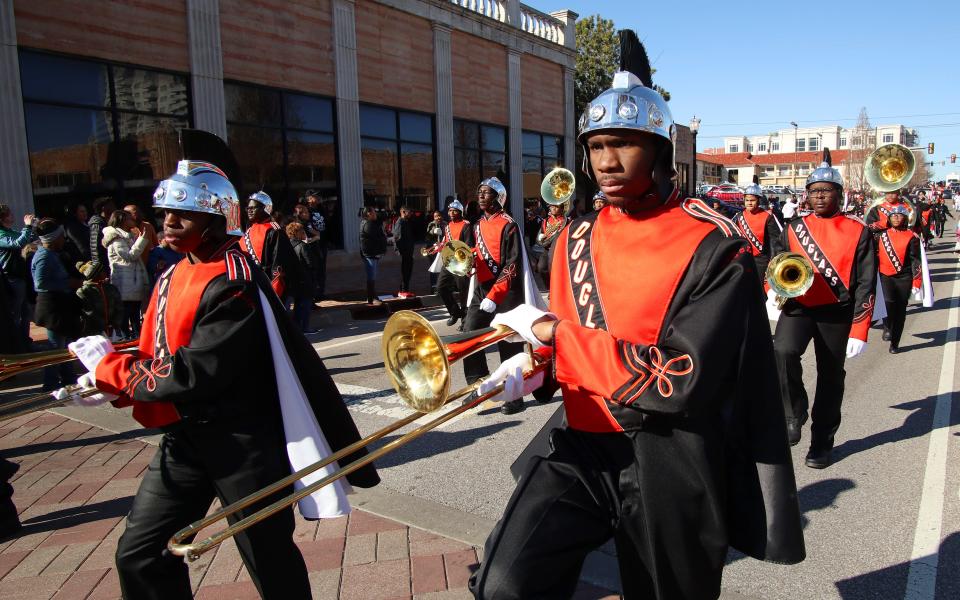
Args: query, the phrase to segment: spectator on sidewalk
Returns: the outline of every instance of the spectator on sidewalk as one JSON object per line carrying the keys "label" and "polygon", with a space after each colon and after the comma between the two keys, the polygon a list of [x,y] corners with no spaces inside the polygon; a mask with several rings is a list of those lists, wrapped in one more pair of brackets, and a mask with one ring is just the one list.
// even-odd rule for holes
{"label": "spectator on sidewalk", "polygon": [[88,220],[90,261],[101,263],[105,265],[109,264],[106,249],[102,242],[103,238],[103,229],[108,226],[108,221],[111,215],[115,210],[115,204],[111,198],[107,197],[102,197],[95,200],[93,204],[94,215]]}
{"label": "spectator on sidewalk", "polygon": [[147,245],[142,257],[142,261],[146,266],[150,251],[158,245],[159,241],[155,225],[143,217],[143,212],[137,204],[128,204],[122,209],[132,216],[136,228],[142,232],[147,241]]}
{"label": "spectator on sidewalk", "polygon": [[413,254],[415,246],[415,241],[411,219],[411,210],[406,206],[401,206],[400,211],[400,216],[395,223],[393,229],[395,247],[401,258],[401,283],[400,290],[397,295],[401,298],[409,298],[414,296],[409,287],[413,269]]}
{"label": "spectator on sidewalk", "polygon": [[117,210],[110,217],[108,226],[103,230],[103,245],[107,249],[111,282],[120,292],[123,302],[123,324],[121,335],[127,339],[135,339],[139,337],[141,322],[140,306],[148,295],[150,284],[142,258],[148,243],[146,236],[136,227],[133,217],[125,211]]}
{"label": "spectator on sidewalk", "polygon": [[[426,246],[432,248],[434,254],[442,249],[440,246],[445,236],[444,232],[446,224],[441,211],[434,211],[432,215],[432,221],[427,225],[426,232]],[[430,272],[430,281],[431,293],[436,293],[436,289],[439,273]],[[445,205],[450,205],[453,201],[453,196],[448,196]]]}
{"label": "spectator on sidewalk", "polygon": [[314,267],[312,263],[313,257],[306,240],[306,233],[301,223],[293,222],[286,226],[285,232],[289,239],[300,266],[297,272],[297,279],[288,281],[288,295],[293,298],[293,311],[294,321],[303,333],[316,333],[316,330],[310,329],[310,317],[314,302],[313,290],[315,290]]}
{"label": "spectator on sidewalk", "polygon": [[365,265],[367,305],[381,304],[376,292],[376,282],[378,262],[386,252],[387,246],[387,239],[382,225],[378,219],[375,207],[366,207],[364,214],[364,218],[360,228],[360,253]]}
{"label": "spectator on sidewalk", "polygon": [[[64,230],[54,219],[45,219],[35,227],[41,243],[31,262],[31,273],[37,297],[34,319],[38,326],[45,327],[50,349],[65,349],[68,343],[78,337],[80,330],[80,311],[79,300],[74,292],[80,285],[81,281],[70,277],[60,255],[66,241]],[[70,362],[45,368],[43,376],[43,390],[47,391],[75,383],[75,376]]]}
{"label": "spectator on sidewalk", "polygon": [[311,225],[317,237],[311,242],[315,256],[314,267],[315,290],[314,295],[315,300],[322,300],[325,293],[326,265],[329,243],[327,224],[328,216],[319,196],[314,190],[308,190],[305,195],[309,211]]}
{"label": "spectator on sidewalk", "polygon": [[81,304],[81,336],[102,335],[113,338],[123,327],[123,310],[121,294],[115,286],[107,281],[108,272],[104,264],[89,262],[77,264],[77,269],[84,278],[83,282],[76,292]]}
{"label": "spectator on sidewalk", "polygon": [[18,352],[28,352],[29,340],[30,316],[28,296],[29,287],[27,266],[22,254],[24,248],[36,239],[34,228],[36,218],[30,214],[25,215],[23,219],[24,227],[18,231],[14,229],[14,216],[10,207],[0,203],[0,268],[5,276],[10,287],[9,310],[15,329],[14,346]]}
{"label": "spectator on sidewalk", "polygon": [[64,220],[65,235],[67,239],[67,243],[75,257],[75,262],[85,262],[91,260],[90,253],[88,218],[88,213],[86,205],[82,204],[78,204],[71,209],[67,211]]}
{"label": "spectator on sidewalk", "polygon": [[148,253],[147,271],[152,287],[165,270],[183,259],[183,255],[172,249],[164,239],[160,239],[159,244]]}

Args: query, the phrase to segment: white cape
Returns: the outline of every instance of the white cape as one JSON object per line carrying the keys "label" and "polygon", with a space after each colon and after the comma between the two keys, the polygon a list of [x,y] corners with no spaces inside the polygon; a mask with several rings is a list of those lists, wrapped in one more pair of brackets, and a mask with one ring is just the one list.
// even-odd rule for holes
{"label": "white cape", "polygon": [[881,321],[887,317],[887,312],[883,290],[880,277],[878,272],[876,280],[875,302],[872,317],[872,322],[876,323]]}
{"label": "white cape", "polygon": [[[287,451],[292,473],[333,454],[322,432],[281,338],[275,316],[269,301],[263,291],[259,291],[275,370]],[[304,518],[313,519],[334,517],[349,514],[351,509],[347,496],[353,490],[343,478],[326,486],[305,497],[298,502],[299,511]],[[294,483],[294,489],[299,490],[337,471],[339,465],[335,462]]]}
{"label": "white cape", "polygon": [[[521,238],[521,245],[523,272],[524,303],[531,305],[543,311],[547,311],[547,306],[540,292],[532,273],[532,266],[528,259],[525,242]],[[472,300],[475,289],[478,284],[475,273],[470,280],[468,295],[467,297]]]}
{"label": "white cape", "polygon": [[932,285],[925,247],[922,238],[920,245],[922,269],[922,305],[927,308],[933,307],[934,302],[934,297]]}

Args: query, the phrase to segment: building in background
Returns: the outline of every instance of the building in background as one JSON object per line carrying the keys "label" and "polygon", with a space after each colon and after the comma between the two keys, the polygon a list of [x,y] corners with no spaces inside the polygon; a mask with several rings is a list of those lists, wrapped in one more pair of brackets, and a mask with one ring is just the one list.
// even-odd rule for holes
{"label": "building in background", "polygon": [[884,125],[864,130],[853,128],[848,129],[835,125],[819,127],[795,127],[786,128],[764,135],[725,137],[721,151],[728,154],[747,153],[754,155],[786,153],[791,152],[819,152],[825,147],[831,150],[852,150],[875,147],[887,143],[897,143],[910,147],[916,145],[920,137],[916,130],[902,125]]}
{"label": "building in background", "polygon": [[224,137],[238,158],[243,176],[241,195],[263,188],[285,210],[309,189],[319,192],[327,209],[331,242],[349,254],[357,251],[358,213],[363,205],[394,211],[404,204],[424,213],[442,207],[444,197],[456,194],[471,201],[480,179],[496,174],[508,185],[513,215],[519,215],[521,200],[537,203],[540,178],[556,164],[573,168],[575,138],[573,107],[576,14],[566,10],[547,14],[513,0],[290,0],[279,5],[265,0],[105,0],[78,5],[70,0],[0,0],[0,60],[0,196],[18,212],[60,215],[65,207],[106,195],[147,206],[157,181],[170,174],[178,157],[176,131],[184,126],[205,129]]}

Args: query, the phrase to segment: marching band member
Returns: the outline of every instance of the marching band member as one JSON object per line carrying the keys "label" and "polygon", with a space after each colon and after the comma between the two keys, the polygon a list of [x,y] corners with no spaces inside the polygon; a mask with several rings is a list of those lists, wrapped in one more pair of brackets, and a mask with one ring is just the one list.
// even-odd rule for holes
{"label": "marching band member", "polygon": [[544,249],[537,260],[537,271],[541,276],[546,287],[549,288],[550,280],[550,269],[552,254],[551,249],[554,242],[567,224],[568,220],[565,214],[566,203],[559,205],[549,205],[547,218],[542,222],[537,240],[538,244]]}
{"label": "marching band member", "polygon": [[[484,561],[469,582],[475,597],[484,599],[571,598],[586,554],[611,538],[615,539],[624,599],[717,599],[728,544],[754,557],[787,564],[803,560],[804,552],[794,476],[785,434],[768,326],[751,256],[735,225],[696,200],[680,201],[674,183],[673,121],[666,103],[651,85],[649,64],[634,32],[622,32],[621,65],[640,65],[616,73],[612,86],[591,102],[580,120],[578,140],[585,150],[584,171],[598,182],[610,201],[607,207],[574,220],[556,241],[549,314],[526,305],[498,316],[493,322],[508,326],[552,358],[556,384],[544,383],[547,396],[561,388],[569,427],[551,431],[551,450],[529,460],[502,518],[486,542]],[[502,365],[480,389],[486,391],[502,381],[507,400],[539,385],[543,376],[521,379],[528,357],[519,354]],[[638,293],[638,273],[642,273],[642,292]]]}
{"label": "marching band member", "polygon": [[263,269],[271,281],[271,286],[279,298],[285,299],[287,275],[295,282],[299,277],[296,273],[300,267],[289,240],[278,224],[271,217],[273,206],[272,199],[264,191],[259,191],[249,196],[246,212],[250,225],[243,234],[242,241],[243,247],[257,265]]}
{"label": "marching band member", "polygon": [[892,210],[897,207],[902,207],[909,212],[910,207],[904,199],[900,195],[899,190],[892,190],[885,193],[883,202],[875,206],[869,211],[865,218],[866,225],[875,232],[879,232],[888,228],[888,217]]}
{"label": "marching band member", "polygon": [[920,245],[920,238],[907,228],[909,213],[906,208],[898,206],[891,209],[887,217],[889,227],[877,236],[879,275],[887,311],[884,339],[890,341],[889,352],[895,354],[899,349],[899,344],[904,326],[908,301],[911,296],[919,300],[922,292],[922,276]]}
{"label": "marching band member", "polygon": [[747,187],[744,193],[744,210],[735,216],[733,220],[749,244],[748,249],[753,256],[761,282],[765,281],[766,268],[772,256],[771,249],[780,235],[783,228],[772,211],[760,208],[760,201],[763,196],[762,189],[755,180],[752,185]]}
{"label": "marching band member", "polygon": [[[441,266],[437,283],[437,292],[447,309],[450,316],[446,325],[453,325],[459,320],[464,319],[467,313],[469,281],[469,277],[454,274]],[[443,227],[443,235],[433,249],[434,253],[439,253],[446,244],[454,239],[466,243],[470,248],[474,246],[473,226],[463,218],[463,205],[455,198],[447,207],[449,220]],[[458,298],[453,295],[456,291]]]}
{"label": "marching band member", "polygon": [[[72,397],[76,404],[93,405],[113,400],[116,406],[133,406],[133,416],[145,427],[162,429],[165,434],[136,495],[115,555],[124,599],[192,598],[188,568],[180,558],[165,553],[166,542],[175,532],[205,515],[215,497],[226,506],[359,439],[358,432],[333,382],[313,348],[292,323],[263,273],[238,246],[240,206],[233,186],[221,170],[212,164],[183,160],[174,175],[159,184],[152,205],[165,210],[163,239],[174,249],[188,257],[166,271],[156,285],[147,310],[138,354],[115,353],[109,341],[99,335],[80,339],[70,347],[89,371],[82,380],[102,391],[91,397]],[[289,507],[235,536],[238,549],[254,584],[264,599],[311,598],[305,563],[292,538],[295,520]],[[310,519],[349,513],[345,486],[327,487],[301,501],[300,512]],[[352,485],[367,487],[379,482],[374,468],[367,468],[348,476]],[[337,468],[333,465],[302,480],[309,483]],[[262,501],[240,512],[246,516],[267,503]],[[65,389],[57,397],[70,398]]]}
{"label": "marching band member", "polygon": [[858,218],[841,214],[839,205],[843,184],[842,175],[830,166],[829,150],[824,150],[824,162],[807,178],[806,189],[813,211],[788,222],[779,243],[783,248],[806,257],[814,269],[814,283],[804,295],[787,301],[777,324],[774,344],[781,390],[786,407],[788,436],[792,446],[799,442],[803,423],[807,420],[809,403],[802,377],[801,357],[812,339],[814,343],[817,368],[817,388],[812,411],[811,444],[805,462],[808,467],[825,468],[832,463],[831,453],[840,421],[845,378],[844,361],[860,355],[865,349],[874,306],[877,268],[876,250],[870,230]]}
{"label": "marching band member", "polygon": [[605,195],[602,190],[595,192],[593,199],[593,208],[594,212],[599,212],[608,204],[607,199]]}
{"label": "marching band member", "polygon": [[[473,290],[464,321],[464,330],[469,331],[488,327],[496,314],[504,312],[524,303],[531,292],[524,247],[518,226],[502,209],[507,197],[506,189],[498,178],[492,177],[482,181],[478,188],[478,202],[482,213],[474,227],[476,272]],[[466,381],[471,384],[489,374],[485,353],[476,353],[465,358],[463,362]],[[522,350],[522,343],[499,342],[498,349],[502,361]],[[517,398],[503,404],[501,412],[508,415],[518,413],[525,409],[522,398]]]}

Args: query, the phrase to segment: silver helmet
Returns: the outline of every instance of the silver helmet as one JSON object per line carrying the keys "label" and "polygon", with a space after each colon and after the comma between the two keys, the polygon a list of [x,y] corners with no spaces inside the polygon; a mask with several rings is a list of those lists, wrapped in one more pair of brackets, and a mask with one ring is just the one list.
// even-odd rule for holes
{"label": "silver helmet", "polygon": [[744,193],[743,191],[744,196],[748,195],[752,195],[758,198],[763,198],[764,194],[760,184],[754,183],[745,188]]}
{"label": "silver helmet", "polygon": [[620,69],[614,76],[611,87],[600,94],[587,105],[579,120],[577,141],[584,149],[582,169],[586,175],[592,179],[594,175],[590,167],[587,139],[591,134],[606,130],[629,130],[647,133],[663,139],[669,144],[655,168],[659,173],[661,192],[673,187],[671,180],[675,174],[674,159],[676,126],[666,101],[660,93],[653,88],[650,65],[645,50],[634,32],[630,30],[621,30],[620,35]]}
{"label": "silver helmet", "polygon": [[823,161],[808,177],[806,181],[805,187],[808,188],[813,184],[819,182],[826,182],[836,184],[841,190],[843,187],[843,178],[839,171],[832,167],[832,160],[830,154],[829,149],[825,148],[823,154]]}
{"label": "silver helmet", "polygon": [[253,200],[261,204],[268,215],[272,213],[273,207],[273,203],[271,197],[262,190],[252,194],[248,197],[248,201]]}
{"label": "silver helmet", "polygon": [[235,188],[220,168],[212,164],[198,161],[183,160],[178,162],[176,173],[160,182],[153,195],[153,208],[171,209],[205,213],[222,216],[226,219],[226,234],[231,235],[242,235],[239,200]]}
{"label": "silver helmet", "polygon": [[446,210],[456,210],[462,213],[464,212],[464,208],[462,204],[459,199],[455,199],[449,203]]}
{"label": "silver helmet", "polygon": [[478,187],[478,191],[482,186],[487,186],[494,190],[498,195],[498,201],[502,206],[506,206],[507,191],[502,182],[496,177],[493,177],[482,180]]}

